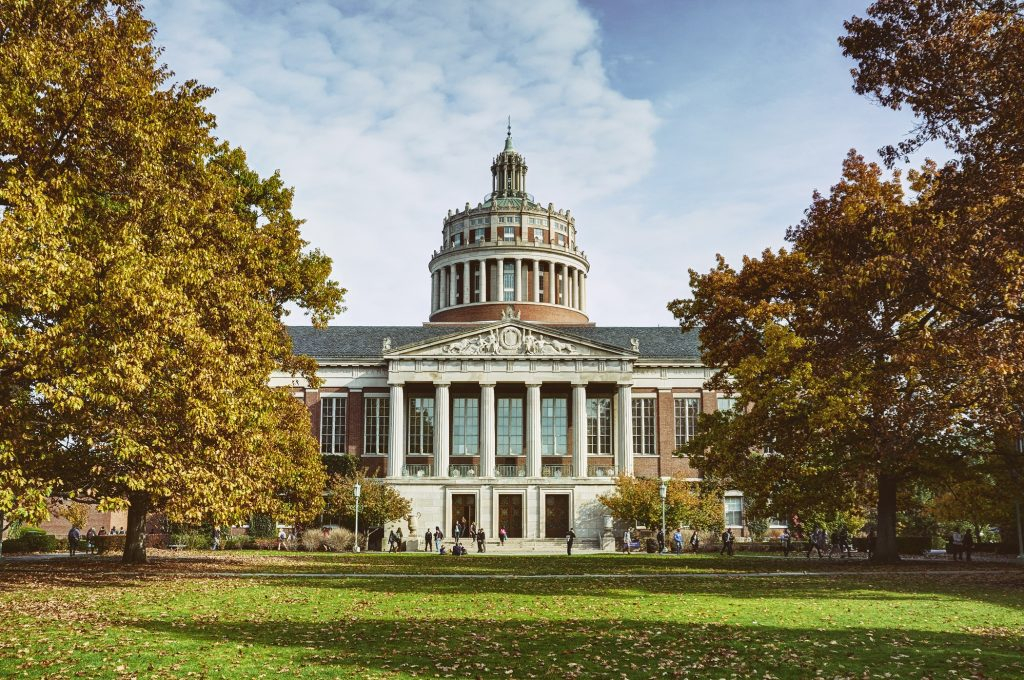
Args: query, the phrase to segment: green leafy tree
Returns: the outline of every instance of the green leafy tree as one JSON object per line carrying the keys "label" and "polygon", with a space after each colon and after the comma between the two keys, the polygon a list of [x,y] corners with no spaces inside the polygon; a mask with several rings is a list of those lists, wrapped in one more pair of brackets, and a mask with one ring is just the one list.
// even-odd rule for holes
{"label": "green leafy tree", "polygon": [[[650,527],[661,527],[662,503],[660,495],[661,479],[619,475],[615,481],[615,489],[612,493],[600,495],[597,500],[609,510],[614,518],[622,522]],[[667,528],[687,526],[703,531],[712,530],[722,524],[724,511],[721,495],[715,491],[701,490],[697,484],[672,478],[667,484],[665,504],[665,519]]]}
{"label": "green leafy tree", "polygon": [[412,510],[410,501],[397,492],[393,487],[376,478],[367,477],[362,468],[357,468],[348,475],[335,474],[330,477],[327,489],[327,511],[338,517],[346,524],[354,525],[355,515],[355,503],[354,486],[358,483],[361,489],[359,504],[359,521],[365,532],[371,527],[378,526],[407,517]]}
{"label": "green leafy tree", "polygon": [[289,305],[307,311],[318,326],[340,311],[344,291],[330,280],[330,259],[308,248],[291,213],[292,193],[277,175],[264,179],[248,168],[243,152],[216,141],[214,117],[202,107],[211,90],[194,82],[173,83],[152,42],[153,30],[136,1],[43,0],[7,3],[0,10],[0,311],[0,508],[18,518],[39,517],[50,494],[129,510],[124,561],[145,562],[145,516],[150,510],[165,510],[172,520],[189,523],[240,521],[253,512],[313,517],[322,507],[323,470],[305,410],[289,394],[268,388],[269,373],[276,367],[308,376],[316,385],[313,360],[294,357],[282,320]]}

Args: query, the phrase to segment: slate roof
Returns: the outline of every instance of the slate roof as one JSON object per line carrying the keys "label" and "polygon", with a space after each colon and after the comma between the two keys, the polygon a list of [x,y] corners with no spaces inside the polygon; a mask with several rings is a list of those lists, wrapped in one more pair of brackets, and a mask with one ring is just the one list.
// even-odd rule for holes
{"label": "slate roof", "polygon": [[[390,337],[393,349],[420,342],[480,328],[480,325],[447,325],[443,326],[331,326],[325,329],[317,329],[310,326],[289,326],[288,330],[292,338],[295,353],[308,355],[317,359],[380,359],[383,338]],[[630,338],[640,340],[640,359],[665,359],[699,361],[699,343],[696,330],[683,334],[678,327],[607,327],[585,326],[551,326],[553,332],[577,337],[581,340],[594,342],[630,350]]]}

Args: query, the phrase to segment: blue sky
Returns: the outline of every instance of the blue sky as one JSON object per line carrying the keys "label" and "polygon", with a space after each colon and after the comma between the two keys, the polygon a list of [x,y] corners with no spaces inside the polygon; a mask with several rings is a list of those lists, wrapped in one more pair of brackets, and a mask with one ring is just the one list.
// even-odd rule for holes
{"label": "blue sky", "polygon": [[512,115],[514,141],[529,163],[528,188],[541,202],[572,209],[591,268],[588,297],[590,318],[600,325],[672,325],[665,303],[689,293],[687,269],[708,270],[719,252],[732,262],[782,244],[786,227],[799,221],[814,189],[826,190],[836,181],[844,155],[853,146],[873,159],[879,146],[900,140],[914,124],[908,114],[889,111],[851,92],[850,67],[836,43],[844,18],[864,12],[867,2],[754,1],[682,2],[549,0],[527,5],[488,0],[461,2],[349,2],[322,0],[290,3],[213,0],[163,0],[146,6],[167,62],[179,79],[194,78],[219,89],[210,103],[223,138],[245,149],[254,167],[265,175],[279,168],[285,181],[296,188],[295,214],[308,220],[303,235],[335,260],[335,278],[349,289],[348,310],[333,323],[414,325],[427,320],[430,290],[427,260],[440,243],[441,220],[448,210],[479,201],[490,188],[489,163],[502,146],[506,115]]}

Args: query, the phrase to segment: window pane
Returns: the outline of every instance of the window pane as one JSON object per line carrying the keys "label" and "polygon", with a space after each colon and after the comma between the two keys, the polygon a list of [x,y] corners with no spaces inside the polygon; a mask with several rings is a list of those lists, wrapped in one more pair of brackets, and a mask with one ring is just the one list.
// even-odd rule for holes
{"label": "window pane", "polygon": [[542,455],[567,455],[567,398],[543,398],[541,402],[541,419]]}
{"label": "window pane", "polygon": [[407,449],[408,454],[433,454],[434,405],[433,397],[423,398],[414,397],[409,399],[409,407]]}
{"label": "window pane", "polygon": [[743,498],[738,496],[728,496],[724,498],[725,510],[725,522],[727,526],[742,526],[742,520]]}
{"label": "window pane", "polygon": [[339,397],[322,398],[321,405],[321,453],[330,454],[345,453],[346,415],[346,398]]}
{"label": "window pane", "polygon": [[521,455],[523,451],[523,400],[519,398],[499,398],[497,404],[497,424],[496,451],[498,455]]}
{"label": "window pane", "polygon": [[634,454],[643,455],[651,455],[656,453],[655,443],[656,439],[654,413],[656,400],[652,398],[633,398],[632,405],[633,447]]}
{"label": "window pane", "polygon": [[369,455],[382,455],[388,453],[389,433],[389,399],[381,397],[367,397],[364,401],[364,427],[365,441],[364,452]]}
{"label": "window pane", "polygon": [[675,398],[674,403],[675,429],[675,443],[677,448],[682,446],[688,442],[695,436],[698,411],[698,398]]}
{"label": "window pane", "polygon": [[452,455],[477,455],[479,451],[479,399],[458,397],[453,400],[452,443]]}
{"label": "window pane", "polygon": [[606,398],[587,399],[587,450],[590,455],[611,455],[611,400]]}

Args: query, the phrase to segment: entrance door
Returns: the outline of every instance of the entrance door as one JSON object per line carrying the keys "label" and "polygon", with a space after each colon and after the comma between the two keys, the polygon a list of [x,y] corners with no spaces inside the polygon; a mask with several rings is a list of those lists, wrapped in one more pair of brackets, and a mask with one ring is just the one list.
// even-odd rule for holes
{"label": "entrance door", "polygon": [[545,499],[545,538],[564,538],[570,529],[569,506],[569,494],[546,494]]}
{"label": "entrance door", "polygon": [[450,535],[454,538],[454,530],[456,522],[464,519],[463,534],[468,533],[469,525],[477,521],[476,510],[476,494],[452,494],[452,513],[451,526],[449,527]]}
{"label": "entrance door", "polygon": [[498,508],[499,528],[504,527],[509,538],[523,538],[523,496],[520,494],[499,494],[498,499]]}

